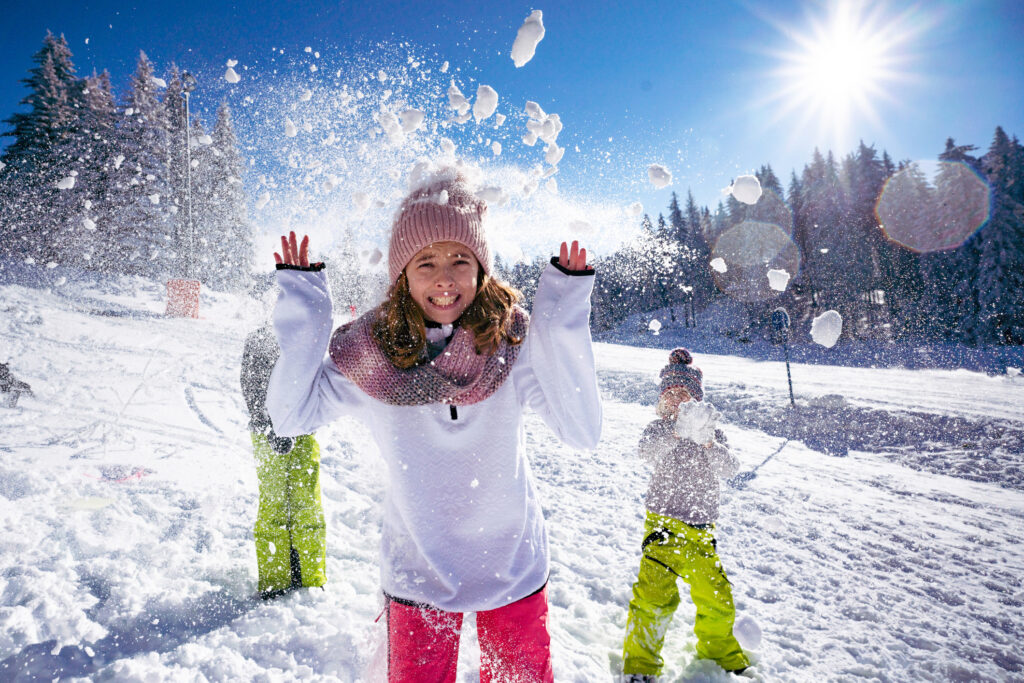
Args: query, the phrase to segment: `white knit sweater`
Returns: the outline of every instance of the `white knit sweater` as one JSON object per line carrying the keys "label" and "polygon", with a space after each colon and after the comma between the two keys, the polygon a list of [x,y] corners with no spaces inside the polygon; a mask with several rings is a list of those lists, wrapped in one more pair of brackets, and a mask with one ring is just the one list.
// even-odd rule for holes
{"label": "white knit sweater", "polygon": [[593,276],[567,275],[549,265],[538,284],[529,332],[509,377],[495,393],[480,403],[458,407],[454,420],[450,405],[393,406],[370,397],[340,373],[325,354],[332,329],[331,301],[325,272],[277,271],[281,293],[275,311],[275,329],[282,352],[271,378],[266,404],[278,435],[306,435],[341,415],[354,415],[369,426],[388,470],[381,548],[382,589],[390,595],[452,611],[465,612],[495,609],[533,593],[546,582],[549,569],[547,534],[524,446],[523,408],[534,409],[562,441],[580,450],[594,448],[599,440],[602,417],[588,320]]}

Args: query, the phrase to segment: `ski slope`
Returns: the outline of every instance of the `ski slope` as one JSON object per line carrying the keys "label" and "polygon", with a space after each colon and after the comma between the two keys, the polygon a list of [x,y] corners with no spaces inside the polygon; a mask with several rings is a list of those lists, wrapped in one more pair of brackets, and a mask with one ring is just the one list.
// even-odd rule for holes
{"label": "ski slope", "polygon": [[[377,559],[384,470],[362,425],[343,420],[321,431],[323,492],[328,528],[328,585],[267,603],[255,601],[256,563],[252,537],[257,485],[238,378],[242,341],[262,315],[259,304],[246,298],[204,294],[200,320],[165,319],[162,286],[138,278],[111,283],[80,281],[41,290],[0,283],[0,356],[34,391],[14,408],[0,408],[0,680],[89,677],[110,680],[382,680],[382,628]],[[726,416],[724,430],[748,477],[736,488],[724,488],[718,551],[734,585],[739,617],[763,631],[749,676],[764,681],[862,680],[1023,680],[1024,624],[1024,377],[960,371],[880,369],[793,365],[798,408],[790,411],[782,364],[695,352],[708,397]],[[640,431],[653,416],[657,374],[668,352],[603,343],[596,346],[606,416],[602,442],[593,453],[558,446],[539,418],[529,417],[526,435],[549,526],[553,562],[549,590],[556,680],[610,681],[619,663],[626,608],[638,564],[647,469],[633,453]],[[684,600],[666,642],[666,681],[727,681],[733,678],[711,663],[694,660],[693,608]],[[459,681],[478,680],[477,647],[471,618],[463,630]],[[830,457],[838,440],[847,456]]]}

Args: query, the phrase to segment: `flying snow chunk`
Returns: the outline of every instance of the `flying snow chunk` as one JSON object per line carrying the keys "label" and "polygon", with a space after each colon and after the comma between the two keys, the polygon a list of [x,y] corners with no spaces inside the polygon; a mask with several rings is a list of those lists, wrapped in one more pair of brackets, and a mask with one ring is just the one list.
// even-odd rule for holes
{"label": "flying snow chunk", "polygon": [[778,269],[769,269],[767,274],[769,281],[769,285],[773,290],[781,292],[785,290],[790,279],[790,275],[787,271]]}
{"label": "flying snow chunk", "polygon": [[437,198],[437,204],[443,206],[448,204],[449,200],[449,193],[447,189],[439,191]]}
{"label": "flying snow chunk", "polygon": [[74,175],[69,175],[56,183],[56,188],[60,190],[70,190],[75,186],[76,178]]}
{"label": "flying snow chunk", "polygon": [[57,286],[61,286],[67,283],[67,278],[63,276],[61,276],[53,283]]}
{"label": "flying snow chunk", "polygon": [[552,143],[545,147],[545,161],[552,166],[556,166],[560,161],[564,155],[565,149],[564,147],[559,147],[556,143]]}
{"label": "flying snow chunk", "polygon": [[495,157],[496,156],[500,156],[502,152],[502,146],[500,142],[494,141],[491,145],[491,149]]}
{"label": "flying snow chunk", "polygon": [[716,257],[709,264],[711,268],[720,273],[724,273],[728,270],[724,259],[720,257]]}
{"label": "flying snow chunk", "polygon": [[454,154],[456,147],[453,141],[445,136],[440,139],[440,145],[442,150],[446,155],[450,155]]}
{"label": "flying snow chunk", "polygon": [[285,126],[285,135],[288,137],[295,137],[298,131],[296,126],[291,119],[286,117]]}
{"label": "flying snow chunk", "polygon": [[306,102],[310,101],[312,97],[312,93],[310,89],[306,89],[302,91],[299,97],[299,102]]}
{"label": "flying snow chunk", "polygon": [[501,127],[506,119],[506,115],[499,113],[495,117],[495,128]]}
{"label": "flying snow chunk", "polygon": [[418,109],[411,108],[400,112],[399,117],[401,121],[402,130],[406,133],[412,133],[420,127],[424,118],[424,112]]}
{"label": "flying snow chunk", "polygon": [[159,205],[161,197],[160,193],[148,194],[148,198],[152,205]]}
{"label": "flying snow chunk", "polygon": [[450,86],[447,92],[450,107],[458,112],[460,116],[465,115],[469,110],[471,105],[457,86],[453,82]]}
{"label": "flying snow chunk", "polygon": [[166,88],[167,84],[165,80],[157,77],[152,77],[153,84],[160,88]]}
{"label": "flying snow chunk", "polygon": [[447,72],[449,68],[449,62],[445,60],[440,68],[440,72],[443,73],[447,73]]}
{"label": "flying snow chunk", "polygon": [[522,67],[534,57],[536,48],[545,35],[545,29],[543,25],[541,10],[534,10],[519,28],[512,49],[510,56],[517,68]]}
{"label": "flying snow chunk", "polygon": [[661,189],[672,183],[672,174],[666,167],[660,164],[651,164],[648,168],[648,178],[655,188]]}
{"label": "flying snow chunk", "polygon": [[839,338],[842,330],[842,317],[836,310],[830,310],[817,317],[812,321],[811,332],[812,339],[817,343],[827,348],[831,348],[835,345]]}
{"label": "flying snow chunk", "polygon": [[27,265],[35,265],[35,259],[32,257],[26,257],[28,258],[24,259],[24,263]]}
{"label": "flying snow chunk", "polygon": [[755,620],[749,616],[745,615],[736,620],[733,629],[734,636],[744,650],[756,650],[760,645],[762,638],[762,630]]}
{"label": "flying snow chunk", "polygon": [[5,168],[6,164],[4,162],[0,161],[0,171],[1,171]]}
{"label": "flying snow chunk", "polygon": [[92,231],[96,230],[96,223],[92,220],[88,218],[84,218],[82,221],[82,224],[85,229]]}
{"label": "flying snow chunk", "polygon": [[537,134],[533,132],[529,132],[523,135],[522,140],[526,145],[531,146],[535,145],[538,139]]}
{"label": "flying snow chunk", "polygon": [[570,231],[578,233],[591,233],[593,230],[593,226],[586,221],[580,220],[573,220],[569,224]]}
{"label": "flying snow chunk", "polygon": [[228,59],[226,63],[226,67],[231,68],[237,66],[238,62],[238,60],[232,59]]}
{"label": "flying snow chunk", "polygon": [[525,105],[525,113],[532,119],[538,121],[542,121],[547,118],[547,116],[539,104],[533,101],[527,101]]}
{"label": "flying snow chunk", "polygon": [[370,198],[366,193],[360,192],[356,192],[351,195],[356,208],[360,211],[366,211],[369,207],[371,202]]}
{"label": "flying snow chunk", "polygon": [[490,86],[486,85],[482,85],[477,88],[476,101],[473,107],[473,112],[474,116],[478,122],[485,120],[495,112],[498,102],[498,93]]}
{"label": "flying snow chunk", "polygon": [[269,202],[271,198],[269,192],[263,192],[257,200],[254,207],[258,210],[262,210]]}
{"label": "flying snow chunk", "polygon": [[125,159],[124,155],[118,154],[114,159],[114,163],[115,169],[119,169],[121,165]]}
{"label": "flying snow chunk", "polygon": [[558,188],[557,181],[553,177],[546,180],[545,186],[550,193],[554,194],[558,194]]}
{"label": "flying snow chunk", "polygon": [[224,78],[228,83],[235,84],[240,81],[240,77],[233,67],[228,67],[225,72]]}
{"label": "flying snow chunk", "polygon": [[657,319],[653,319],[648,323],[648,328],[654,335],[658,335],[662,326],[661,322]]}
{"label": "flying snow chunk", "polygon": [[370,254],[368,260],[369,265],[374,266],[378,264],[382,260],[383,255],[380,249],[374,248]]}
{"label": "flying snow chunk", "polygon": [[758,179],[752,175],[742,175],[737,178],[729,189],[729,192],[739,201],[749,205],[756,204],[762,194],[762,189]]}
{"label": "flying snow chunk", "polygon": [[486,186],[477,191],[474,195],[478,198],[489,203],[501,203],[505,195],[501,188],[496,186]]}
{"label": "flying snow chunk", "polygon": [[635,202],[630,205],[628,209],[629,213],[635,216],[640,216],[643,212],[643,206],[641,202]]}
{"label": "flying snow chunk", "polygon": [[211,136],[207,134],[200,135],[196,138],[199,143],[203,145],[208,145],[212,144],[213,140]]}

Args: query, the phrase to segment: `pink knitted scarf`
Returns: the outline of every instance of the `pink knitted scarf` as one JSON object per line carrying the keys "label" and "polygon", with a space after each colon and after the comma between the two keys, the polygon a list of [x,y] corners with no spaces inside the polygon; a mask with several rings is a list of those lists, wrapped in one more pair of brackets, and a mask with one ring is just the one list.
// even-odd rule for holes
{"label": "pink knitted scarf", "polygon": [[[356,320],[340,327],[333,333],[328,350],[339,371],[370,396],[388,404],[408,406],[438,403],[469,405],[482,401],[494,393],[507,378],[522,345],[511,345],[503,339],[497,351],[490,355],[476,354],[473,332],[461,327],[457,328],[445,349],[432,361],[405,370],[395,367],[380,349],[372,334],[372,325],[377,311],[372,310]],[[529,321],[528,313],[516,306],[513,313],[511,333],[520,338],[525,336]]]}

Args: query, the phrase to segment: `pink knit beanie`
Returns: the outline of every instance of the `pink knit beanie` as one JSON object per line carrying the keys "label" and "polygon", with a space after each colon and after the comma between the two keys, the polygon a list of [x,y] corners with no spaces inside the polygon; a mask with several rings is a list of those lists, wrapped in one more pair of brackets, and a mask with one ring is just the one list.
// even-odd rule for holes
{"label": "pink knit beanie", "polygon": [[485,273],[490,274],[492,264],[490,251],[483,228],[483,219],[487,210],[487,204],[473,195],[467,186],[463,177],[456,172],[436,177],[429,183],[412,191],[404,200],[394,221],[389,248],[389,272],[392,283],[396,281],[410,260],[423,248],[433,243],[443,241],[453,241],[461,243],[471,250],[481,265]]}

